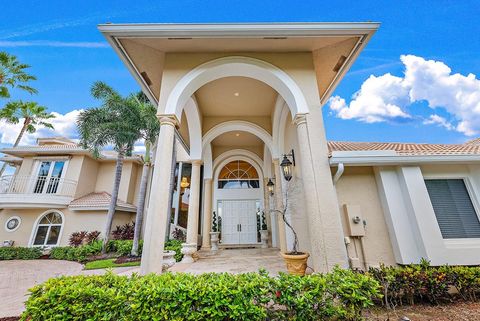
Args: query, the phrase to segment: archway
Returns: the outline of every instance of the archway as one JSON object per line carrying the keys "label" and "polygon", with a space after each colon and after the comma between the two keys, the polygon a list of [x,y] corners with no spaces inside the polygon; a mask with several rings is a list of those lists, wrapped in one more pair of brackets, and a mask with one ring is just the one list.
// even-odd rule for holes
{"label": "archway", "polygon": [[287,103],[290,109],[293,118],[297,113],[308,113],[308,106],[305,98],[300,88],[290,76],[282,70],[271,64],[261,60],[248,57],[236,56],[217,59],[203,64],[197,67],[182,77],[173,89],[168,98],[164,114],[174,114],[180,119],[182,111],[187,101],[194,93],[198,89],[205,84],[214,80],[231,76],[240,76],[247,77],[259,80],[269,85],[279,93]]}

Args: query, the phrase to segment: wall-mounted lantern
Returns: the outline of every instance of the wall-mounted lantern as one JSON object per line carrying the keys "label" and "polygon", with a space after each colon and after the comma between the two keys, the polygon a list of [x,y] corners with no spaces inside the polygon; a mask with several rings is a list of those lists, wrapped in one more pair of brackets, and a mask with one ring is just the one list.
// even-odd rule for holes
{"label": "wall-mounted lantern", "polygon": [[[293,175],[293,170],[292,165],[295,166],[295,163],[294,150],[292,149],[290,154],[285,154],[283,155],[283,159],[280,165],[282,169],[283,175],[286,181],[290,181]],[[293,161],[290,161],[289,157],[291,157]]]}
{"label": "wall-mounted lantern", "polygon": [[272,197],[274,194],[274,184],[270,177],[269,180],[267,184],[266,185],[269,193]]}

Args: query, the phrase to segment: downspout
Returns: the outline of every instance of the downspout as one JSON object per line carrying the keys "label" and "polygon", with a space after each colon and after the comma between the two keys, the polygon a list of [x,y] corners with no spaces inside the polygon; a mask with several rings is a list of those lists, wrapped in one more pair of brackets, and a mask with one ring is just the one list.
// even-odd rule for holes
{"label": "downspout", "polygon": [[344,165],[343,163],[339,163],[337,169],[337,170],[333,178],[333,185],[335,186],[336,184],[339,180],[342,175],[343,175],[344,171]]}

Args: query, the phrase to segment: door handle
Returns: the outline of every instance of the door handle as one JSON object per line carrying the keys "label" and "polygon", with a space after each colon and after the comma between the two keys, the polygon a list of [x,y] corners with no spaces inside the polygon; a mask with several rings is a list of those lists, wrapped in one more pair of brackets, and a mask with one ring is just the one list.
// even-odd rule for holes
{"label": "door handle", "polygon": [[237,232],[239,232],[239,224],[237,224]]}
{"label": "door handle", "polygon": [[242,230],[242,226],[243,225],[239,224],[240,228],[240,233]]}

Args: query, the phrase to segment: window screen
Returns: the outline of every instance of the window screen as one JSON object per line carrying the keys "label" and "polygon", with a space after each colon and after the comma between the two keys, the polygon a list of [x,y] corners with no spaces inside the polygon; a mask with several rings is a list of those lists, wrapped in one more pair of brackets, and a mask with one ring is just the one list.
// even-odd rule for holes
{"label": "window screen", "polygon": [[430,198],[442,235],[444,239],[465,238],[480,238],[480,223],[476,212],[471,200],[463,179],[430,179],[425,181]]}

